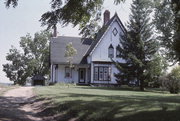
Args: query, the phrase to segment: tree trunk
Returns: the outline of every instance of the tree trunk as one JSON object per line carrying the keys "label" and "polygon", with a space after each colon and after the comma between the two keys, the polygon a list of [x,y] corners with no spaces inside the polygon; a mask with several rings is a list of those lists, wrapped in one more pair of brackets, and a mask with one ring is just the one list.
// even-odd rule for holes
{"label": "tree trunk", "polygon": [[142,79],[140,79],[140,90],[143,91],[144,91],[144,80]]}

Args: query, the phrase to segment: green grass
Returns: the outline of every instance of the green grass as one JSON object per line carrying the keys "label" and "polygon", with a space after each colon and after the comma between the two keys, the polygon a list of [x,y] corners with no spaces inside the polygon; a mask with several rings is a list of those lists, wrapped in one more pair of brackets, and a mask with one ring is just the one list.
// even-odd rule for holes
{"label": "green grass", "polygon": [[34,90],[38,96],[38,100],[42,100],[46,101],[44,105],[43,110],[39,115],[47,116],[51,116],[56,115],[56,119],[62,121],[66,121],[71,119],[79,121],[180,121],[180,95],[172,95],[167,92],[158,90],[154,90],[150,89],[143,92],[138,91],[132,88],[103,88],[80,86],[75,86],[69,85],[71,86],[58,86],[40,87],[36,87]]}

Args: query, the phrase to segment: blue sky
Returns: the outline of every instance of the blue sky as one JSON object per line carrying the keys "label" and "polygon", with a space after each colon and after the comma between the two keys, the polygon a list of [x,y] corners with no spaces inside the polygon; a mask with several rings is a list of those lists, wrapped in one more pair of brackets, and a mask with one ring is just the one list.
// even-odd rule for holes
{"label": "blue sky", "polygon": [[[49,10],[50,10],[50,4],[49,4],[51,0],[19,0],[18,6],[15,8],[11,8],[7,9],[3,2],[5,1],[0,1],[0,13],[1,17],[0,20],[0,82],[8,82],[9,78],[6,78],[5,74],[2,70],[2,64],[8,63],[7,62],[5,56],[6,56],[8,52],[12,45],[18,48],[19,48],[19,45],[20,37],[25,36],[28,32],[32,35],[36,32],[40,31],[45,29],[45,27],[41,27],[41,22],[40,24],[39,20],[41,17],[41,15]],[[115,12],[117,12],[120,18],[124,25],[128,20],[130,11],[130,9],[129,11],[131,0],[126,0],[126,3],[118,5],[118,6],[113,5],[113,0],[105,0],[105,2],[103,6],[103,11],[107,9],[108,11],[109,9],[111,13],[111,17],[113,16]],[[78,27],[73,28],[72,25],[67,25],[69,26],[62,28],[59,24],[58,28],[58,32],[60,36],[64,35],[65,36],[81,36],[77,34],[80,32],[78,31]]]}

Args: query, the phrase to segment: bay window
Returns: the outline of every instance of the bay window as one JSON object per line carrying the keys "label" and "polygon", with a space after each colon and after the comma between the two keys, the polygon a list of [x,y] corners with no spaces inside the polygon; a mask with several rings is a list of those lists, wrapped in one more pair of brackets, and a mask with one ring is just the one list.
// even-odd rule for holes
{"label": "bay window", "polygon": [[110,76],[111,70],[109,66],[95,66],[94,69],[94,80],[97,81],[110,81]]}

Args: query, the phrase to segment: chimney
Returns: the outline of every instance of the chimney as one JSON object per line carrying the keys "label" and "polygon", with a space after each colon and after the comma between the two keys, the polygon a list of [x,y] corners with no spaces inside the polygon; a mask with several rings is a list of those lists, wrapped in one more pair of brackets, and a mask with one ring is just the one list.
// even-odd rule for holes
{"label": "chimney", "polygon": [[110,19],[110,11],[108,10],[107,9],[104,13],[104,25],[108,24],[107,23]]}
{"label": "chimney", "polygon": [[55,24],[53,27],[53,37],[57,37],[57,28]]}

